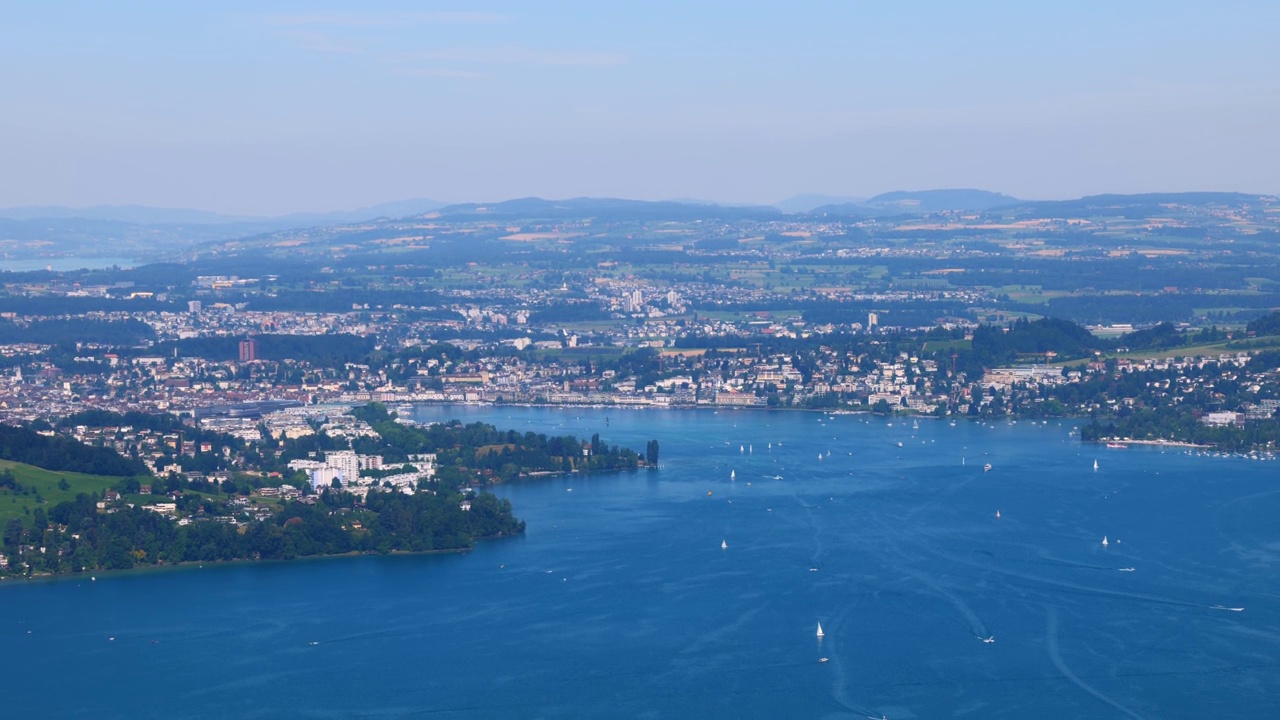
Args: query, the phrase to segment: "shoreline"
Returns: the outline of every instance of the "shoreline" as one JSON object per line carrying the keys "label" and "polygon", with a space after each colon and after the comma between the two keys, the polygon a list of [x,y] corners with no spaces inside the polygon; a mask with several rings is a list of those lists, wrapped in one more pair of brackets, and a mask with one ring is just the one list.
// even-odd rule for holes
{"label": "shoreline", "polygon": [[1161,439],[1100,438],[1091,442],[1096,444],[1113,443],[1120,443],[1126,445],[1142,445],[1166,447],[1198,448],[1199,449],[1211,449],[1215,446],[1194,443],[1187,441],[1180,441]]}
{"label": "shoreline", "polygon": [[[900,418],[923,419],[954,422],[960,418],[968,422],[989,422],[1029,420],[1033,422],[1054,420],[1082,422],[1090,418],[1086,415],[1065,414],[1060,416],[1034,417],[1009,414],[1001,417],[974,417],[958,412],[945,415],[895,410],[886,415],[868,409],[847,407],[827,408],[692,405],[667,406],[655,405],[626,405],[523,403],[496,402],[490,401],[468,402],[424,400],[420,401],[401,401],[398,405],[443,407],[448,406],[493,408],[510,407],[559,410],[584,409],[638,411],[707,411],[718,412],[722,410],[760,412],[794,412],[857,416],[869,415],[890,420]],[[1188,441],[1156,439],[1141,439],[1100,438],[1081,442],[1098,443],[1117,442],[1133,445],[1143,445],[1200,449],[1221,449],[1220,446],[1199,444]],[[1235,450],[1231,452],[1276,452],[1276,449],[1265,446],[1251,446],[1248,451]],[[418,420],[406,419],[414,424]]]}
{"label": "shoreline", "polygon": [[[418,551],[394,550],[386,553],[354,551],[346,553],[304,556],[287,559],[264,559],[241,558],[229,560],[195,561],[137,566],[125,569],[90,570],[40,574],[29,576],[16,575],[0,576],[0,589],[11,581],[13,585],[35,582],[62,582],[72,580],[96,581],[98,575],[115,578],[181,571],[204,570],[206,565],[212,568],[227,568],[241,565],[260,564],[266,565],[304,562],[309,561],[327,561],[367,557],[417,556],[467,554],[475,550],[474,546],[465,548],[424,550]],[[476,538],[475,543],[490,540],[515,537],[520,535],[499,535],[491,537]]]}

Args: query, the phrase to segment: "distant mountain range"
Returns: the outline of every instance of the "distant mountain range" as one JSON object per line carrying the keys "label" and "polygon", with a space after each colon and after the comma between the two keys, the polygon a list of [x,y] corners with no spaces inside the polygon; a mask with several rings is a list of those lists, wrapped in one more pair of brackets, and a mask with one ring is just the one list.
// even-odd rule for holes
{"label": "distant mountain range", "polygon": [[1169,205],[1229,208],[1268,203],[1273,204],[1280,202],[1275,196],[1230,192],[1184,192],[1178,193],[1106,194],[1067,200],[1039,201],[1024,201],[998,209],[1001,214],[1026,217],[1041,217],[1048,216],[1066,218],[1087,217],[1097,215],[1123,215],[1144,216],[1157,212],[1159,208]]}
{"label": "distant mountain range", "polygon": [[921,191],[895,191],[864,199],[817,195],[798,195],[771,206],[727,205],[687,201],[652,201],[585,197],[556,200],[529,197],[489,203],[444,204],[424,198],[387,203],[354,210],[261,217],[227,215],[199,210],[158,208],[132,205],[82,208],[55,207],[25,207],[0,210],[0,243],[8,260],[66,257],[107,257],[149,261],[175,257],[201,244],[258,239],[295,230],[299,236],[316,235],[312,228],[330,228],[334,235],[348,235],[361,229],[353,226],[376,221],[386,227],[401,219],[432,218],[443,222],[494,219],[510,224],[549,222],[588,217],[606,222],[774,221],[803,215],[839,219],[888,218],[956,212],[1009,219],[1042,218],[1155,217],[1175,205],[1200,208],[1249,208],[1264,212],[1280,202],[1274,196],[1212,192],[1099,195],[1070,200],[1026,201],[1005,194],[975,189],[940,189]]}
{"label": "distant mountain range", "polygon": [[838,196],[808,193],[796,195],[779,202],[773,204],[773,206],[787,213],[808,213],[819,207],[838,205],[859,205],[865,202],[864,198],[845,196]]}
{"label": "distant mountain range", "polygon": [[562,200],[553,200],[531,197],[491,203],[469,203],[446,206],[436,211],[440,217],[452,219],[474,218],[549,219],[590,216],[610,219],[659,220],[689,220],[702,218],[733,219],[769,219],[782,217],[783,213],[778,208],[762,206],[736,206],[713,204],[697,204],[674,201],[646,201],[610,198],[574,198]]}
{"label": "distant mountain range", "polygon": [[276,216],[253,216],[231,215],[193,209],[161,208],[138,205],[106,205],[78,208],[63,206],[27,206],[0,210],[0,219],[21,221],[78,219],[120,222],[143,225],[269,225],[289,228],[309,225],[342,224],[384,217],[395,218],[426,213],[444,207],[446,203],[425,199],[411,199],[380,204],[348,211],[334,211],[319,213],[298,213]]}
{"label": "distant mountain range", "polygon": [[147,260],[173,256],[201,243],[225,241],[299,228],[344,225],[384,218],[396,218],[427,213],[442,207],[443,203],[422,198],[381,204],[354,210],[319,213],[299,213],[270,217],[239,216],[192,209],[159,208],[137,205],[109,205],[81,208],[58,206],[30,206],[0,210],[0,242],[6,242],[5,257],[12,259],[59,257],[111,257]]}
{"label": "distant mountain range", "polygon": [[897,191],[881,194],[865,200],[858,200],[817,206],[807,212],[814,215],[865,216],[925,214],[940,212],[973,212],[1022,203],[1019,199],[1000,193],[974,189],[939,189],[922,191]]}

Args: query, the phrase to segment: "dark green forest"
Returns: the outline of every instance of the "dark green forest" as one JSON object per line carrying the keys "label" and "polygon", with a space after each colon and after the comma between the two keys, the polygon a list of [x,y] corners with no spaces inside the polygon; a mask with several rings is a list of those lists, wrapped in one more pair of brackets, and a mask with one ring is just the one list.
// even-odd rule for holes
{"label": "dark green forest", "polygon": [[[524,531],[524,523],[513,516],[510,503],[484,492],[467,500],[469,510],[462,510],[464,496],[458,493],[429,494],[371,493],[365,505],[359,505],[351,494],[325,491],[314,505],[293,501],[269,519],[237,525],[205,519],[186,525],[142,508],[122,506],[101,514],[92,495],[79,495],[75,501],[61,503],[47,512],[37,510],[30,529],[15,517],[5,529],[3,540],[6,553],[30,564],[29,571],[54,573],[125,569],[149,565],[239,560],[285,560],[309,556],[363,553],[415,552],[468,549],[479,539],[517,534]],[[25,543],[55,549],[44,553],[20,552]],[[22,572],[14,566],[11,559],[11,572]]]}
{"label": "dark green forest", "polygon": [[75,472],[111,476],[150,475],[145,465],[140,460],[124,458],[112,449],[92,447],[70,438],[59,436],[47,436],[28,428],[0,425],[0,459],[33,465],[49,470]]}

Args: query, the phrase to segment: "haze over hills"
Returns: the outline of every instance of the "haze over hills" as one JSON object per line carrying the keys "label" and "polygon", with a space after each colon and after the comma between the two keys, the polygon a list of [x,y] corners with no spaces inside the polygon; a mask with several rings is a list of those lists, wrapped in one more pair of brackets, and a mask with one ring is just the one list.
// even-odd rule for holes
{"label": "haze over hills", "polygon": [[238,224],[286,224],[291,227],[308,224],[345,223],[384,217],[402,217],[429,212],[445,206],[442,202],[419,198],[383,203],[358,209],[307,213],[294,213],[276,216],[250,216],[225,214],[202,210],[179,208],[164,208],[141,205],[104,205],[80,208],[61,206],[29,206],[0,209],[0,219],[23,221],[45,219],[51,220],[72,219],[112,221],[144,225],[215,225]]}
{"label": "haze over hills", "polygon": [[763,206],[738,206],[711,204],[695,204],[673,201],[648,201],[612,198],[592,198],[588,197],[553,200],[531,197],[491,203],[468,203],[445,206],[434,213],[446,218],[538,218],[547,219],[590,216],[626,217],[634,219],[662,219],[675,220],[705,218],[732,219],[768,219],[781,218],[784,214],[776,208]]}
{"label": "haze over hills", "polygon": [[340,225],[423,214],[442,207],[443,203],[425,199],[409,199],[351,210],[316,213],[297,213],[272,217],[239,216],[194,209],[153,207],[140,205],[108,205],[80,208],[60,206],[29,206],[0,210],[0,246],[9,259],[49,257],[113,257],[143,260],[171,256],[199,243],[224,241],[299,228]]}
{"label": "haze over hills", "polygon": [[808,213],[819,207],[833,205],[860,204],[865,202],[865,198],[808,193],[793,196],[779,202],[774,203],[773,206],[785,212],[792,213]]}
{"label": "haze over hills", "polygon": [[810,210],[810,214],[827,215],[866,216],[908,214],[926,214],[938,212],[979,211],[1021,203],[1020,199],[1000,193],[976,189],[942,189],[919,191],[895,191],[881,194],[865,200],[821,205]]}
{"label": "haze over hills", "polygon": [[[895,191],[860,200],[818,206],[807,212],[785,212],[781,207],[583,197],[555,200],[531,197],[492,202],[443,205],[432,200],[407,200],[348,211],[302,213],[266,218],[228,215],[198,210],[157,208],[142,206],[102,206],[87,208],[29,207],[0,210],[0,252],[10,261],[62,258],[119,258],[141,263],[172,259],[198,247],[229,243],[245,248],[269,245],[284,238],[347,239],[395,235],[408,226],[430,221],[449,224],[495,221],[518,226],[554,225],[586,219],[607,223],[775,222],[818,217],[850,220],[924,217],[937,213],[963,213],[1003,219],[1058,218],[1133,218],[1166,216],[1171,206],[1178,206],[1185,222],[1200,226],[1203,217],[1217,207],[1263,212],[1279,203],[1274,196],[1215,192],[1100,195],[1069,200],[1024,201],[1005,194],[975,189],[941,189],[922,191]],[[802,207],[832,196],[799,195],[782,202],[789,207]]]}
{"label": "haze over hills", "polygon": [[1066,218],[1080,218],[1102,213],[1141,216],[1158,212],[1162,206],[1175,205],[1187,205],[1208,208],[1226,208],[1280,203],[1280,199],[1275,196],[1233,192],[1184,192],[1178,193],[1105,194],[1067,200],[1025,201],[998,208],[1003,213],[1018,217],[1051,216]]}

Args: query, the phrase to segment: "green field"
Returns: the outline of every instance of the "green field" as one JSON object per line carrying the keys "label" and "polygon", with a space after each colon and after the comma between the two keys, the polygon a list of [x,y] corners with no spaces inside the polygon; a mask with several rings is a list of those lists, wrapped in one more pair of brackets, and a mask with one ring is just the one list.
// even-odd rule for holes
{"label": "green field", "polygon": [[[0,491],[0,528],[15,517],[22,518],[24,522],[29,523],[29,513],[37,507],[48,509],[62,502],[74,500],[78,493],[100,493],[123,478],[70,472],[52,471],[24,464],[0,459],[0,470],[9,470],[22,488],[18,493],[5,489]],[[60,482],[66,480],[67,490],[60,489]]]}

